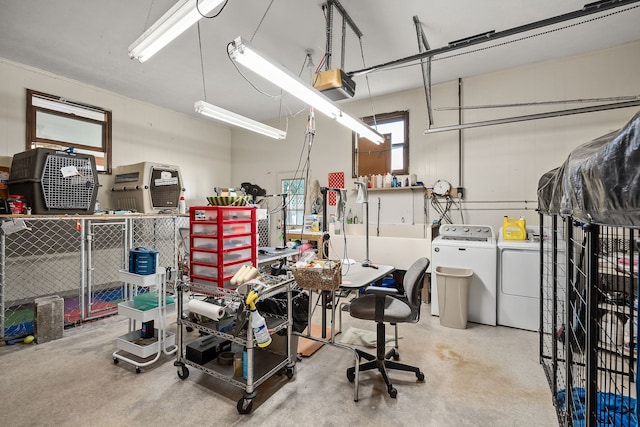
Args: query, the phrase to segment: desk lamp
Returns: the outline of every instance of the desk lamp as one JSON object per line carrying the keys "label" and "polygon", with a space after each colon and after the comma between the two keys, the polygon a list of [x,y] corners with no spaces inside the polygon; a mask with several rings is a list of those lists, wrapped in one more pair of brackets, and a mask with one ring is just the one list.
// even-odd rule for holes
{"label": "desk lamp", "polygon": [[368,190],[366,182],[356,181],[355,183],[358,187],[358,193],[356,203],[363,203],[365,206],[365,223],[366,245],[366,253],[365,260],[362,261],[362,267],[370,267],[371,263],[369,257],[369,223],[368,200]]}

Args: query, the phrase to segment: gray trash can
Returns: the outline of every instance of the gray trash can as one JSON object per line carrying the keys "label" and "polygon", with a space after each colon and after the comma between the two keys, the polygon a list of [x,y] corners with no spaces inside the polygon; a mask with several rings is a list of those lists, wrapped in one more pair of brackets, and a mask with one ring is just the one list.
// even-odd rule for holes
{"label": "gray trash can", "polygon": [[466,329],[467,325],[468,315],[469,290],[473,274],[473,270],[469,269],[448,267],[437,267],[436,270],[439,314],[440,318],[440,325],[447,327],[461,329]]}

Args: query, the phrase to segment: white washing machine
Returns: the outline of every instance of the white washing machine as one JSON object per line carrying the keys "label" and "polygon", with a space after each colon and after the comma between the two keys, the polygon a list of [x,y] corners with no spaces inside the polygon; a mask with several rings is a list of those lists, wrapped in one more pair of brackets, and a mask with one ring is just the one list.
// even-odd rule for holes
{"label": "white washing machine", "polygon": [[538,233],[535,228],[527,228],[527,240],[504,240],[501,228],[499,233],[498,244],[498,302],[497,323],[501,325],[534,331],[539,331],[540,315],[540,243]]}
{"label": "white washing machine", "polygon": [[496,241],[493,229],[489,226],[453,224],[449,225],[440,225],[439,234],[432,242],[431,311],[431,315],[439,315],[436,268],[440,266],[470,269],[474,272],[470,286],[469,295],[468,321],[478,323],[495,326],[496,322],[497,293],[496,276],[496,260],[497,256]]}

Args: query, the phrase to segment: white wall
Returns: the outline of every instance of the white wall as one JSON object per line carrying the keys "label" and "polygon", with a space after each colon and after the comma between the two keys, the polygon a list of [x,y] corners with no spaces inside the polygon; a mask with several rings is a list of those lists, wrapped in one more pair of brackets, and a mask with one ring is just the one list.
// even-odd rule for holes
{"label": "white wall", "polygon": [[[429,187],[438,179],[446,179],[454,186],[462,185],[465,189],[463,216],[466,223],[492,225],[497,233],[504,215],[526,217],[530,225],[537,224],[537,182],[543,173],[560,165],[572,149],[599,136],[622,127],[638,109],[630,108],[463,130],[462,135],[462,182],[458,181],[458,131],[425,135],[423,131],[427,126],[425,98],[423,88],[372,99],[376,114],[406,109],[410,111],[410,173],[414,173]],[[640,87],[637,71],[640,67],[640,43],[633,43],[603,51],[531,65],[466,79],[463,83],[463,106],[639,95]],[[286,141],[258,141],[248,132],[232,131],[232,182],[250,181],[264,187],[268,193],[279,193],[280,178],[287,177],[295,170],[304,141],[305,115],[289,119]],[[351,131],[319,115],[316,119],[316,134],[311,155],[310,180],[318,179],[321,185],[327,185],[328,172],[344,171],[348,188],[352,188],[351,169]],[[374,226],[377,215],[377,197],[381,199],[381,217],[399,223],[399,213],[412,203],[416,220],[423,222],[421,193],[407,192],[391,195],[386,192],[370,192],[370,219]],[[579,107],[592,104],[559,104],[544,108],[515,108],[464,110],[463,123]],[[432,90],[433,107],[453,107],[458,103],[458,81],[435,85]],[[341,105],[348,112],[359,117],[372,115],[371,101],[364,100]],[[434,115],[435,127],[456,124],[458,119],[457,111],[435,111]],[[351,192],[348,205],[362,217],[360,205],[355,204],[355,193]],[[429,209],[428,223],[438,218],[433,209]],[[451,212],[454,223],[460,220],[459,212]],[[270,207],[275,208],[277,201],[271,200]],[[364,82],[357,81],[359,87],[364,88]]]}
{"label": "white wall", "polygon": [[[237,186],[244,181],[256,183],[271,193],[279,193],[280,179],[293,176],[302,152],[306,157],[305,131],[306,113],[288,119],[286,141],[277,141],[235,128],[230,129],[205,120],[174,112],[42,71],[0,59],[0,156],[11,155],[24,150],[26,87],[109,109],[113,111],[113,166],[144,161],[152,161],[180,165],[183,174],[189,204],[204,204],[206,196],[212,194],[214,186]],[[440,178],[465,187],[464,217],[467,223],[488,224],[498,228],[504,215],[516,216],[525,215],[531,225],[536,223],[536,190],[539,177],[545,172],[561,164],[572,148],[625,125],[637,109],[624,109],[464,130],[462,139],[462,183],[458,182],[458,133],[453,132],[425,135],[426,107],[423,88],[373,99],[375,114],[408,109],[410,113],[410,171],[428,186]],[[473,105],[632,95],[640,95],[640,80],[636,77],[640,64],[640,43],[633,43],[608,50],[536,64],[463,80],[463,105]],[[316,118],[316,133],[310,155],[310,178],[326,186],[328,172],[345,171],[347,188],[351,188],[351,131],[319,114]],[[370,219],[374,226],[377,215],[377,197],[381,199],[381,217],[384,223],[400,223],[403,216],[408,224],[407,206],[412,205],[411,222],[424,223],[422,194],[415,192],[370,193]],[[539,112],[543,109],[510,108],[483,110],[464,110],[463,121],[467,122]],[[457,106],[457,80],[433,86],[433,107]],[[371,100],[343,103],[343,109],[356,116],[372,115]],[[457,111],[435,111],[435,127],[457,123]],[[104,206],[112,176],[101,175],[100,204]],[[348,205],[362,218],[361,206],[355,204],[355,193],[350,191]],[[580,105],[554,105],[551,109],[573,108]],[[427,223],[438,218],[430,208]],[[280,198],[270,199],[270,207],[276,208]],[[273,121],[272,125],[284,128],[285,124]],[[460,214],[452,212],[454,222]]]}
{"label": "white wall", "polygon": [[[148,161],[176,165],[180,167],[184,182],[187,204],[206,204],[206,196],[213,195],[213,186],[231,186],[231,154],[230,149],[231,133],[230,129],[206,120],[175,112],[33,68],[0,59],[0,156],[9,156],[25,150],[25,117],[27,88],[59,96],[111,110],[113,119],[112,166]],[[103,208],[109,207],[109,190],[113,176],[100,174],[99,179],[101,186],[98,197]]]}

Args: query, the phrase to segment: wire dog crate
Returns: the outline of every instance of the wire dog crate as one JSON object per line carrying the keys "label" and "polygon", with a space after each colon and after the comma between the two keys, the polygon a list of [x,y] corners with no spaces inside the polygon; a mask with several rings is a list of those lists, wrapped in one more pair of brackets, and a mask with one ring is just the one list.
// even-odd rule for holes
{"label": "wire dog crate", "polygon": [[540,360],[549,383],[560,426],[636,426],[638,420],[636,399],[637,395],[637,308],[638,292],[637,277],[638,263],[637,242],[639,234],[637,229],[581,223],[570,217],[547,216],[540,214],[542,236],[541,295]]}
{"label": "wire dog crate", "polygon": [[540,231],[542,236],[540,277],[541,297],[540,360],[549,381],[560,424],[571,426],[638,426],[637,394],[638,350],[638,253],[640,229],[640,176],[637,172],[640,149],[640,111],[617,132],[608,133],[573,149],[562,165],[543,174],[538,183],[538,210],[540,214]]}

